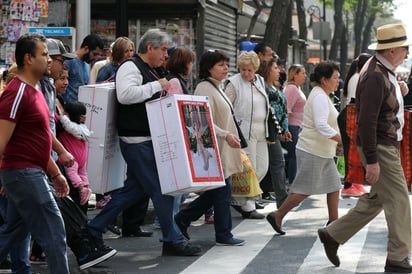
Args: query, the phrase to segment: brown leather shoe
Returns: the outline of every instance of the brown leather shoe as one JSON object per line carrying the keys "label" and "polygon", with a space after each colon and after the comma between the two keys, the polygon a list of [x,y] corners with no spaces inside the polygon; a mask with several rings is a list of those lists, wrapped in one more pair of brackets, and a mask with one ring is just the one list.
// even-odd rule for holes
{"label": "brown leather shoe", "polygon": [[322,229],[318,229],[318,234],[321,242],[323,243],[325,251],[326,254],[331,263],[335,265],[337,268],[340,264],[340,261],[338,255],[337,256],[337,251],[339,247],[339,243],[334,240],[328,233],[325,228],[320,228]]}
{"label": "brown leather shoe", "polygon": [[409,261],[408,257],[401,261],[394,261],[387,258],[385,268],[385,272],[407,273],[412,273],[412,267]]}

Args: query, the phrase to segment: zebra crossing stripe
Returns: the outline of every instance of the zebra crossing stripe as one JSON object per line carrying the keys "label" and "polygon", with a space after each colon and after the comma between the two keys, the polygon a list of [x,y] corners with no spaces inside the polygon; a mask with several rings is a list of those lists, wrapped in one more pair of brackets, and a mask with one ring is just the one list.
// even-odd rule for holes
{"label": "zebra crossing stripe", "polygon": [[[243,246],[215,246],[210,249],[202,256],[192,264],[185,269],[181,274],[203,274],[201,273],[208,274],[213,273],[226,274],[241,273],[247,266],[259,253],[267,244],[273,238],[275,233],[270,225],[265,219],[259,220],[251,220],[245,219],[231,232],[236,237],[246,240],[246,244]],[[275,210],[277,205],[275,203],[271,203],[261,210],[258,211],[265,215]],[[295,213],[292,211],[283,219],[286,221]]]}

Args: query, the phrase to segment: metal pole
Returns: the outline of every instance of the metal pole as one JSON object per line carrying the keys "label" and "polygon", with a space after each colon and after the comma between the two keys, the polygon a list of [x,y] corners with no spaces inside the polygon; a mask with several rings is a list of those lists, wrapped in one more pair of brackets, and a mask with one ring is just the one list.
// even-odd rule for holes
{"label": "metal pole", "polygon": [[[327,40],[323,40],[324,54],[324,60],[328,59],[327,58]],[[326,0],[323,0],[323,22],[326,22]]]}
{"label": "metal pole", "polygon": [[78,48],[79,48],[83,40],[86,36],[90,34],[90,30],[91,10],[91,1],[89,0],[77,0],[76,3],[76,40],[77,44],[75,49],[71,49],[74,51]]}

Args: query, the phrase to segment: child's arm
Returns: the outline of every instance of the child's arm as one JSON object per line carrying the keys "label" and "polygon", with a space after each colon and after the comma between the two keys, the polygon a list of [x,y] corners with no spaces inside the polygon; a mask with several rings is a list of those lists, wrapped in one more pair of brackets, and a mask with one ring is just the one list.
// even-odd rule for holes
{"label": "child's arm", "polygon": [[60,115],[59,119],[63,127],[66,131],[74,136],[78,139],[85,140],[83,141],[88,141],[89,136],[90,138],[91,133],[85,124],[78,124],[74,122],[73,122],[65,115]]}

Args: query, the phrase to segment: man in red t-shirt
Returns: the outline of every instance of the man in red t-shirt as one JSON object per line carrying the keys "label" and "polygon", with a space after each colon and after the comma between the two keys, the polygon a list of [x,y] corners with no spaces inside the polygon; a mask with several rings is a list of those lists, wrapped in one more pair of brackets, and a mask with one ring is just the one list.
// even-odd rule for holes
{"label": "man in red t-shirt", "polygon": [[45,37],[35,34],[28,34],[22,36],[17,42],[15,55],[18,68],[17,76],[9,83],[0,98],[0,175],[3,193],[7,192],[8,202],[7,217],[5,227],[0,234],[0,262],[5,258],[12,244],[25,238],[30,233],[43,249],[46,255],[49,271],[53,273],[69,273],[67,258],[64,224],[46,176],[48,172],[58,197],[65,197],[70,192],[66,180],[60,173],[58,168],[51,157],[51,138],[49,124],[50,113],[42,93],[36,86],[37,82],[43,77],[51,60],[49,56]]}

